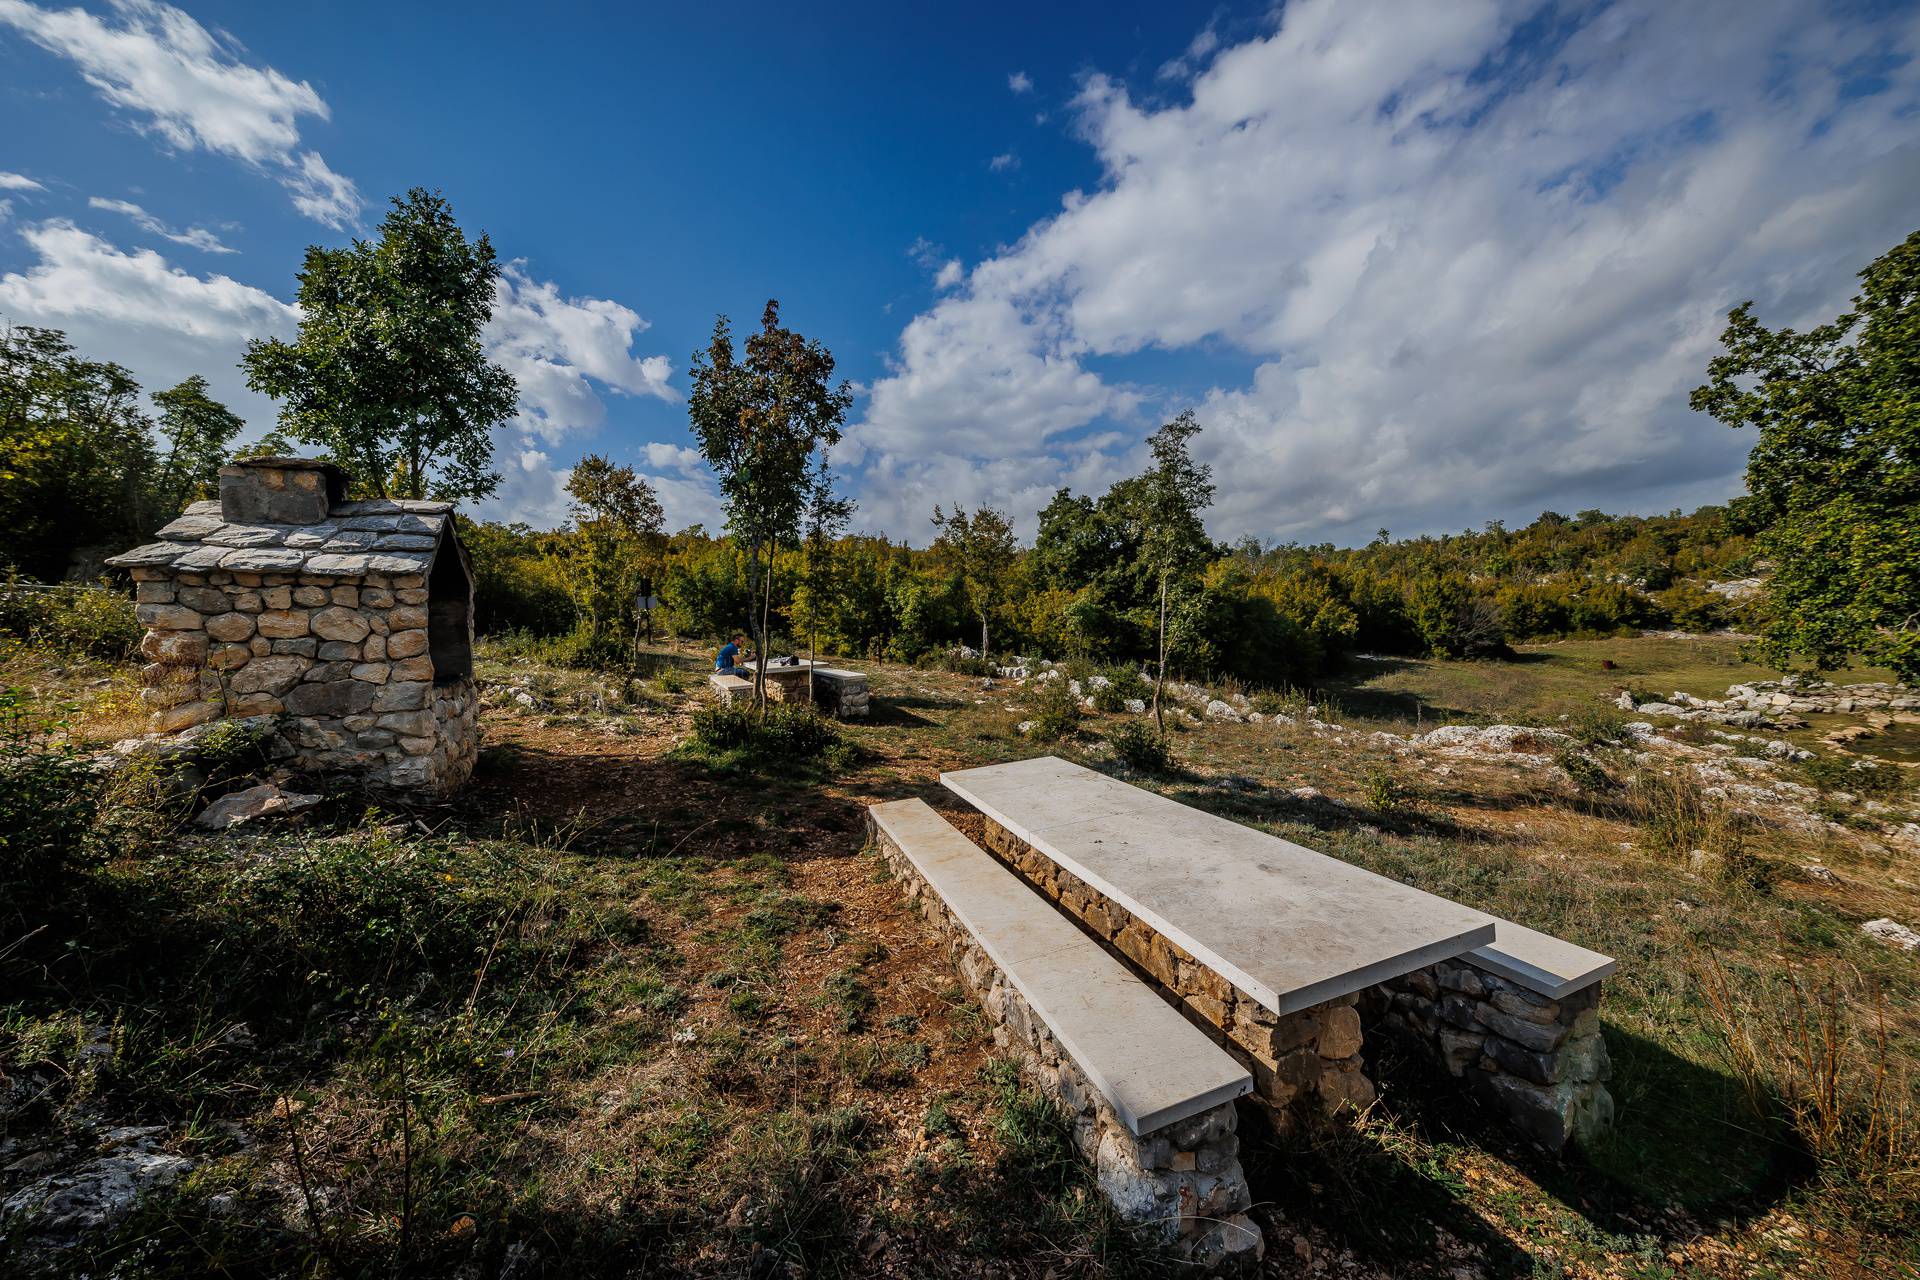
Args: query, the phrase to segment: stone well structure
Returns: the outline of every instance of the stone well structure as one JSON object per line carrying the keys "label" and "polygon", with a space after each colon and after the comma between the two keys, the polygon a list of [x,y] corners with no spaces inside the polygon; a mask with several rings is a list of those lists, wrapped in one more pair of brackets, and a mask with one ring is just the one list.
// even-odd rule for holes
{"label": "stone well structure", "polygon": [[377,785],[443,791],[459,785],[470,774],[478,748],[477,702],[472,673],[472,570],[444,502],[397,500],[344,501],[345,476],[332,464],[301,458],[261,457],[221,468],[219,501],[196,502],[146,544],[108,560],[136,580],[146,689],[153,730],[171,732],[219,719],[275,715],[296,768],[357,773]]}

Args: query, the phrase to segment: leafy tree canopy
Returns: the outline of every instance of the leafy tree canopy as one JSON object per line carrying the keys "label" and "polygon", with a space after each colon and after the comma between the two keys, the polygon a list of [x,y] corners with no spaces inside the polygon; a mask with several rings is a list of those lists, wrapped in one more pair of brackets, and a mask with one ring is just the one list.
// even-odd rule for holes
{"label": "leafy tree canopy", "polygon": [[251,341],[242,362],[250,387],[284,402],[280,422],[289,436],[323,448],[353,475],[359,487],[385,496],[481,498],[496,490],[500,477],[492,469],[491,428],[515,414],[518,394],[512,375],[485,357],[481,334],[491,315],[499,264],[487,235],[469,242],[444,198],[417,187],[393,201],[375,242],[356,239],[346,249],[309,248],[298,280],[302,318],[298,339]]}
{"label": "leafy tree canopy", "polygon": [[1920,234],[1919,230],[1861,271],[1862,288],[1849,311],[1806,332],[1767,329],[1755,319],[1750,301],[1733,310],[1721,339],[1726,351],[1709,362],[1708,381],[1692,393],[1691,404],[1733,428],[1754,427],[1760,434],[1749,459],[1747,485],[1767,519],[1758,546],[1775,563],[1767,598],[1767,621],[1757,648],[1764,659],[1784,669],[1799,660],[1821,671],[1839,668],[1855,655],[1889,666],[1908,680],[1920,677]]}

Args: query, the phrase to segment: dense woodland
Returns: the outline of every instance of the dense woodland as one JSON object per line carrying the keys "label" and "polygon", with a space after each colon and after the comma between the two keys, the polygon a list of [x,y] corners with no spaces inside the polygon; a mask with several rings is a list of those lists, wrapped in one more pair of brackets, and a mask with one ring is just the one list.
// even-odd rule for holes
{"label": "dense woodland", "polygon": [[[1478,656],[1497,652],[1510,642],[1671,626],[1698,631],[1741,623],[1744,605],[1703,585],[1752,573],[1755,556],[1739,503],[1658,517],[1545,514],[1525,527],[1373,543],[1365,547],[1216,545],[1198,577],[1178,589],[1170,613],[1175,669],[1271,681],[1312,678],[1353,652]],[[822,651],[912,661],[980,642],[981,624],[956,550],[940,542],[921,547],[863,534],[777,553],[774,569],[774,636],[784,645],[802,647],[816,634]],[[1034,543],[1013,553],[990,613],[993,651],[1119,660],[1152,654],[1157,608],[1154,580],[1113,494],[1091,499],[1062,490],[1042,513]],[[543,532],[484,523],[465,529],[480,575],[479,623],[490,631],[587,638],[571,588],[587,556],[578,529]],[[681,635],[711,637],[741,626],[749,598],[745,557],[731,540],[696,527],[635,548],[627,569],[635,587],[651,584],[665,606],[655,625]],[[616,630],[630,636],[634,620],[627,611]]]}

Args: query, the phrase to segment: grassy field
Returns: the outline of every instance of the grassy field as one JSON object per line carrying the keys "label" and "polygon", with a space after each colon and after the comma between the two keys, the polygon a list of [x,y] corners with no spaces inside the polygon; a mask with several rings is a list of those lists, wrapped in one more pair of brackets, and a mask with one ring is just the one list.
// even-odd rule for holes
{"label": "grassy field", "polygon": [[[1127,716],[1085,715],[1047,745],[1018,730],[1037,713],[1033,688],[873,663],[876,714],[819,755],[770,761],[696,736],[703,656],[662,647],[635,673],[572,672],[504,653],[485,659],[487,746],[476,779],[449,804],[375,809],[341,789],[307,829],[241,841],[187,833],[164,805],[114,830],[112,856],[37,905],[15,900],[0,915],[0,1090],[6,1091],[0,1194],[108,1126],[151,1125],[193,1171],[109,1233],[50,1256],[22,1236],[0,1239],[0,1269],[124,1275],[1136,1275],[1170,1270],[1116,1227],[1051,1111],[993,1051],[977,1010],[862,840],[863,805],[914,794],[952,811],[939,770],[1053,751],[1390,875],[1607,951],[1622,962],[1602,1004],[1621,1121],[1611,1140],[1560,1161],[1529,1152],[1427,1065],[1386,1043],[1369,1046],[1383,1101],[1362,1121],[1280,1143],[1251,1134],[1245,1155],[1275,1276],[1880,1276],[1920,1264],[1912,1081],[1920,1058],[1920,986],[1913,959],[1863,936],[1862,919],[1920,920],[1913,851],[1891,833],[1915,815],[1910,791],[1838,800],[1817,771],[1723,754],[1742,779],[1805,781],[1816,817],[1662,809],[1641,782],[1672,762],[1606,743],[1605,696],[1618,684],[1716,694],[1743,675],[1727,642],[1650,639],[1541,647],[1516,664],[1385,664],[1330,692],[1324,723],[1175,723],[1173,768],[1127,773],[1110,744]],[[1432,752],[1391,734],[1444,721],[1553,720],[1576,716],[1588,741],[1545,766],[1486,754]],[[15,654],[7,675],[97,726],[119,715],[120,674]]]}
{"label": "grassy field", "polygon": [[[1723,698],[1729,685],[1755,679],[1779,679],[1779,674],[1742,661],[1740,640],[1721,636],[1685,638],[1645,636],[1518,646],[1514,661],[1472,662],[1405,658],[1357,659],[1349,676],[1327,682],[1327,691],[1354,716],[1395,728],[1519,719],[1532,724],[1581,713],[1624,688],[1641,697],[1664,698],[1677,691],[1705,698]],[[1827,677],[1838,683],[1893,680],[1892,673],[1874,668],[1851,668]]]}

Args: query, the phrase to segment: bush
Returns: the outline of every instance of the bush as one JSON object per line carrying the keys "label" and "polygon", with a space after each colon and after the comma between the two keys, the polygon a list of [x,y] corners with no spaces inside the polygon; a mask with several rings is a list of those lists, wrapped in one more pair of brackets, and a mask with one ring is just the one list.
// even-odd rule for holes
{"label": "bush", "polygon": [[1692,777],[1648,772],[1635,776],[1628,789],[1628,803],[1649,847],[1655,851],[1686,855],[1697,849],[1724,856],[1737,853],[1744,845],[1733,815],[1723,804],[1708,795]]}
{"label": "bush", "polygon": [[1030,731],[1033,737],[1042,742],[1058,741],[1077,732],[1081,714],[1081,707],[1068,688],[1066,679],[1062,678],[1042,682]]}
{"label": "bush", "polygon": [[725,751],[746,748],[788,758],[811,758],[821,756],[840,742],[837,727],[806,704],[770,703],[761,717],[749,704],[708,704],[695,709],[692,716],[694,740],[710,750]]}
{"label": "bush", "polygon": [[88,861],[90,831],[99,808],[102,782],[83,755],[58,736],[61,725],[37,712],[19,689],[0,690],[0,885],[25,890],[44,890]]}
{"label": "bush", "polygon": [[1144,720],[1129,720],[1107,735],[1110,744],[1119,758],[1131,768],[1150,773],[1163,772],[1170,768],[1172,761],[1170,746],[1166,738]]}
{"label": "bush", "polygon": [[1906,771],[1897,766],[1840,755],[1819,756],[1800,762],[1800,770],[1810,784],[1825,792],[1837,791],[1884,800],[1896,799],[1905,794],[1912,782]]}
{"label": "bush", "polygon": [[112,661],[129,659],[136,654],[144,630],[137,621],[132,599],[107,587],[29,589],[15,579],[0,585],[0,632],[37,646],[65,653],[82,654]]}
{"label": "bush", "polygon": [[1396,814],[1410,807],[1413,800],[1413,792],[1394,772],[1383,766],[1370,770],[1363,780],[1363,792],[1368,805],[1376,812],[1382,814]]}
{"label": "bush", "polygon": [[506,657],[525,657],[546,665],[595,672],[634,670],[640,658],[626,637],[603,636],[596,640],[584,625],[559,635],[540,635],[525,631],[511,631],[489,638],[489,648],[493,653]]}
{"label": "bush", "polygon": [[1611,792],[1615,786],[1614,780],[1601,763],[1575,746],[1567,745],[1558,749],[1554,756],[1555,762],[1579,791],[1590,795]]}

